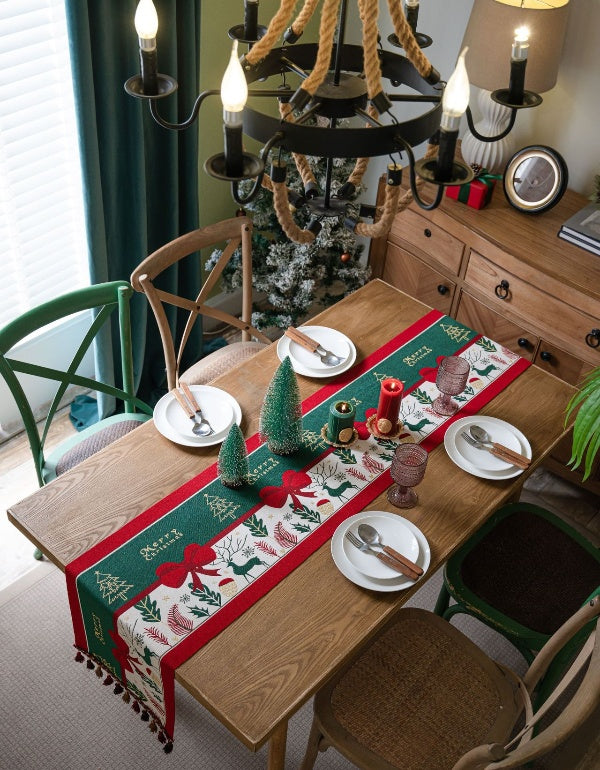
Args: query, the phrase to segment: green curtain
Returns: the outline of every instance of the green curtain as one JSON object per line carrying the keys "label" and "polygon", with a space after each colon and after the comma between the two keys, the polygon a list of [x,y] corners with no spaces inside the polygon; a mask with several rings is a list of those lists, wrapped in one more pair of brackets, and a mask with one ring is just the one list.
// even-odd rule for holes
{"label": "green curtain", "polygon": [[[128,77],[139,73],[138,41],[133,22],[138,0],[65,0],[77,107],[85,193],[85,201],[92,283],[128,278],[139,262],[161,245],[198,226],[198,137],[196,125],[182,132],[169,131],[157,125],[150,116],[147,103],[127,95],[123,86]],[[199,88],[200,6],[190,0],[154,0],[160,24],[157,37],[158,69],[178,79],[180,89],[160,102],[160,114],[172,123],[189,115]],[[165,386],[164,358],[156,324],[145,296],[136,293],[132,300],[132,330],[136,381],[139,397],[153,404]],[[166,274],[161,287],[168,291],[181,291],[181,286],[199,287],[201,274],[200,260],[183,268],[175,266]],[[120,367],[114,367],[111,341],[96,354],[100,377]],[[184,363],[185,367],[202,355],[202,330],[200,323],[186,349],[197,352]],[[103,417],[112,407],[104,403],[101,409]]]}

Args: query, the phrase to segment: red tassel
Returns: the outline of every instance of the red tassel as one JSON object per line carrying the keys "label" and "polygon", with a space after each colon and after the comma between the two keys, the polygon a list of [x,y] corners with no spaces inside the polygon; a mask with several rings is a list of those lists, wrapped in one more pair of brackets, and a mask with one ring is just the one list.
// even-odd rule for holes
{"label": "red tassel", "polygon": [[113,692],[116,695],[120,695],[123,691],[124,688],[123,687],[120,683],[117,682],[114,687]]}
{"label": "red tassel", "polygon": [[123,701],[127,704],[129,703],[131,698],[130,694],[128,690],[125,690],[122,696]]}
{"label": "red tassel", "polygon": [[95,666],[92,660],[90,659],[88,659],[86,664],[88,669],[94,669]]}
{"label": "red tassel", "polygon": [[134,700],[132,704],[132,708],[136,714],[140,712],[140,706],[136,699]]}
{"label": "red tassel", "polygon": [[78,662],[83,662],[85,659],[82,653],[78,650],[75,657],[75,661]]}
{"label": "red tassel", "polygon": [[142,721],[149,721],[150,716],[148,712],[144,710],[143,712],[142,710],[141,717]]}
{"label": "red tassel", "polygon": [[103,682],[103,685],[108,686],[112,684],[113,684],[114,680],[110,674],[107,674],[107,675]]}
{"label": "red tassel", "polygon": [[163,731],[160,731],[157,736],[159,742],[164,744],[166,741],[166,737]]}
{"label": "red tassel", "polygon": [[152,720],[149,725],[149,728],[152,733],[157,732],[158,728],[157,724],[155,720]]}
{"label": "red tassel", "polygon": [[168,754],[172,752],[173,748],[173,744],[170,740],[163,748],[163,751]]}

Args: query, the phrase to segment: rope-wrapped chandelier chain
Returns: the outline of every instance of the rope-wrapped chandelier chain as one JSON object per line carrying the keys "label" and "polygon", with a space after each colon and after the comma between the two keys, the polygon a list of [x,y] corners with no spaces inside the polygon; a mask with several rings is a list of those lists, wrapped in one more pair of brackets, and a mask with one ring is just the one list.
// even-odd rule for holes
{"label": "rope-wrapped chandelier chain", "polygon": [[301,86],[302,90],[313,96],[318,88],[324,81],[328,73],[331,61],[331,56],[336,29],[338,16],[338,12],[341,0],[324,0],[319,33],[319,44],[316,61],[313,69],[309,76]]}
{"label": "rope-wrapped chandelier chain", "polygon": [[439,82],[439,75],[419,46],[414,34],[405,16],[400,0],[388,0],[388,5],[390,14],[395,30],[397,36],[405,52],[408,59],[422,77],[429,82]]}
{"label": "rope-wrapped chandelier chain", "polygon": [[378,29],[377,24],[379,12],[378,4],[368,0],[358,0],[359,12],[363,31],[362,35],[364,54],[364,68],[369,100],[373,100],[382,90],[382,78],[381,67],[378,52]]}
{"label": "rope-wrapped chandelier chain", "polygon": [[290,208],[288,192],[285,181],[279,182],[270,181],[273,191],[273,203],[277,218],[282,228],[290,240],[300,244],[306,244],[311,243],[316,239],[316,234],[307,229],[303,229],[297,225],[293,218]]}
{"label": "rope-wrapped chandelier chain", "polygon": [[385,192],[385,198],[381,216],[377,221],[372,223],[358,222],[353,231],[358,235],[377,238],[386,234],[390,228],[398,209],[398,202],[400,195],[401,189],[399,185],[387,185]]}
{"label": "rope-wrapped chandelier chain", "polygon": [[269,23],[266,33],[248,52],[244,57],[247,63],[253,66],[263,59],[271,50],[284,31],[290,20],[296,4],[296,0],[281,0],[280,7]]}
{"label": "rope-wrapped chandelier chain", "polygon": [[301,10],[296,18],[290,26],[291,36],[287,31],[285,35],[285,39],[292,43],[298,40],[303,33],[306,26],[312,17],[320,0],[306,0]]}

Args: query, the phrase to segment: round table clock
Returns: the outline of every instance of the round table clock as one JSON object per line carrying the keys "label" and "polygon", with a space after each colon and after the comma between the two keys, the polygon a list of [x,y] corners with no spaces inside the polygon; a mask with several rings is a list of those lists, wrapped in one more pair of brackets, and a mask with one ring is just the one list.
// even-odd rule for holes
{"label": "round table clock", "polygon": [[565,161],[557,151],[549,147],[541,145],[533,145],[524,148],[515,153],[507,163],[503,178],[504,192],[509,203],[515,208],[526,213],[540,213],[549,209],[558,203],[567,188],[568,178],[568,171]]}

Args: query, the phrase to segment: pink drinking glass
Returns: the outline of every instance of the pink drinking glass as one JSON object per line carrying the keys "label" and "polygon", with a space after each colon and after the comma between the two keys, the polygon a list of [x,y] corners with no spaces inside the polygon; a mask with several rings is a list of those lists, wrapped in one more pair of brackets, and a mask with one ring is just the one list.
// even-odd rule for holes
{"label": "pink drinking glass", "polygon": [[428,453],[424,448],[416,444],[400,444],[396,449],[389,473],[396,485],[390,488],[387,495],[391,504],[400,508],[412,508],[418,503],[418,497],[412,487],[417,486],[423,479],[427,465]]}
{"label": "pink drinking glass", "polygon": [[450,397],[462,393],[465,389],[470,371],[470,365],[467,360],[459,356],[448,356],[443,358],[439,366],[436,381],[436,386],[440,392],[440,396],[434,400],[432,406],[435,412],[441,415],[448,416],[454,415],[460,406]]}

